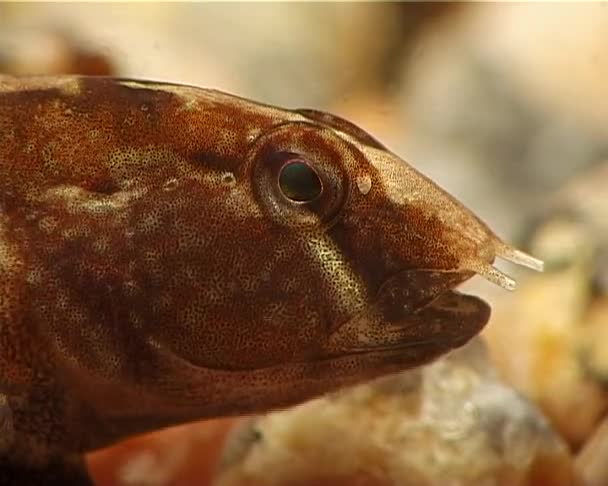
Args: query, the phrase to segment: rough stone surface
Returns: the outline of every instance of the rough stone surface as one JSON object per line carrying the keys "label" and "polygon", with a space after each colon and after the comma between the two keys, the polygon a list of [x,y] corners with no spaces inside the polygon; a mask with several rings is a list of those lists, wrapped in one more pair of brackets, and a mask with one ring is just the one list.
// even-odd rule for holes
{"label": "rough stone surface", "polygon": [[496,372],[489,363],[483,342],[475,341],[420,371],[400,374],[302,405],[294,409],[261,417],[236,430],[225,448],[221,471],[214,486],[289,486],[309,484],[406,485],[461,485],[472,484],[495,485],[564,485],[572,482],[572,464],[566,446],[535,407],[497,379]]}

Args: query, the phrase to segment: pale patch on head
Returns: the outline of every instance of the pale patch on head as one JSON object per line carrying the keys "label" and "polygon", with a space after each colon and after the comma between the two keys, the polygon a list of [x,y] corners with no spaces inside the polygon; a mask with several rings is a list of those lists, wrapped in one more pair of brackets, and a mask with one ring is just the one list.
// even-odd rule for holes
{"label": "pale patch on head", "polygon": [[372,182],[370,176],[366,174],[366,175],[356,177],[356,184],[359,190],[363,195],[367,195],[371,189]]}
{"label": "pale patch on head", "polygon": [[9,275],[15,271],[23,265],[22,261],[16,254],[9,243],[8,237],[5,233],[4,226],[1,219],[0,222],[0,275]]}
{"label": "pale patch on head", "polygon": [[192,111],[196,109],[201,101],[200,96],[196,96],[199,89],[193,87],[159,83],[145,83],[136,81],[122,80],[117,82],[118,85],[134,89],[140,89],[152,91],[160,91],[174,94],[181,102],[180,111]]}
{"label": "pale patch on head", "polygon": [[125,191],[119,192],[110,196],[104,196],[100,198],[91,199],[83,201],[79,206],[80,208],[84,209],[93,214],[102,214],[113,213],[119,210],[124,209],[134,200],[142,196],[146,192],[143,190],[133,191]]}
{"label": "pale patch on head", "polygon": [[[181,110],[186,111],[202,110],[219,107],[236,107],[245,114],[252,114],[256,116],[264,116],[284,121],[309,121],[307,118],[297,113],[274,106],[253,102],[247,99],[217,90],[185,85],[157,82],[139,82],[135,80],[118,80],[117,84],[130,88],[164,92],[176,95],[182,102]],[[258,135],[252,131],[249,135],[252,142]]]}
{"label": "pale patch on head", "polygon": [[171,178],[166,180],[163,186],[163,190],[167,192],[169,192],[173,191],[178,188],[179,183],[177,179],[175,178]]}
{"label": "pale patch on head", "polygon": [[46,234],[52,234],[58,226],[58,222],[56,218],[52,216],[45,216],[38,221],[38,226],[40,230]]}
{"label": "pale patch on head", "polygon": [[307,237],[305,242],[311,256],[315,261],[324,277],[328,292],[328,298],[333,299],[333,305],[338,314],[351,315],[366,308],[368,300],[363,282],[356,274],[348,263],[343,257],[337,245],[328,237]]}
{"label": "pale patch on head", "polygon": [[[111,195],[100,195],[76,186],[66,185],[62,185],[50,189],[44,192],[40,202],[59,203],[68,214],[76,216],[84,214],[95,215],[110,215],[126,214],[122,210],[126,209],[133,201],[141,197],[146,193],[146,189],[135,189],[127,191],[120,191]],[[50,232],[54,231],[55,227],[50,227],[45,229]],[[81,227],[86,228],[86,225]]]}
{"label": "pale patch on head", "polygon": [[65,79],[61,79],[56,85],[60,92],[65,95],[72,96],[76,96],[81,94],[82,88],[81,78],[74,76]]}
{"label": "pale patch on head", "polygon": [[150,172],[160,167],[173,167],[179,170],[185,171],[188,163],[180,156],[169,148],[156,146],[152,144],[142,148],[128,147],[112,150],[108,153],[105,164],[110,174],[114,181],[119,187],[123,188],[126,181],[140,177],[142,171]]}
{"label": "pale patch on head", "polygon": [[368,147],[351,139],[351,142],[355,143],[358,149],[363,153],[370,164],[377,169],[380,181],[381,180],[384,192],[390,201],[398,205],[402,205],[425,199],[425,183],[429,184],[426,179],[394,155],[385,151]]}
{"label": "pale patch on head", "polygon": [[197,103],[195,99],[188,99],[183,102],[181,109],[183,111],[193,111],[197,105]]}
{"label": "pale patch on head", "polygon": [[49,171],[53,174],[56,174],[61,166],[61,163],[54,157],[54,153],[57,143],[55,142],[50,142],[43,147],[42,152],[43,166]]}
{"label": "pale patch on head", "polygon": [[252,129],[247,135],[247,141],[251,143],[251,142],[255,141],[258,136],[260,135],[261,131],[262,130],[256,129]]}
{"label": "pale patch on head", "polygon": [[[395,155],[388,151],[368,146],[350,135],[336,129],[335,133],[358,149],[365,157],[369,164],[377,170],[383,192],[390,201],[398,205],[402,205],[428,199],[429,188],[432,186],[437,192],[441,192],[431,181]],[[360,182],[358,177],[356,182],[359,187]],[[369,184],[371,189],[371,178]],[[367,187],[363,183],[363,188]]]}

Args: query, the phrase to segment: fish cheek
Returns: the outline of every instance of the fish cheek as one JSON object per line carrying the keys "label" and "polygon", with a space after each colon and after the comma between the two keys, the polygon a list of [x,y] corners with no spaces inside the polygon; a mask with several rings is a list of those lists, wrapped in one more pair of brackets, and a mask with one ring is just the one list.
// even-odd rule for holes
{"label": "fish cheek", "polygon": [[[186,211],[180,208],[173,217],[166,218],[162,230],[174,236],[158,255],[162,255],[161,264],[172,271],[159,273],[161,281],[149,290],[155,294],[143,311],[148,318],[143,321],[152,323],[154,338],[176,355],[197,366],[216,369],[255,369],[295,360],[309,352],[323,334],[324,316],[321,291],[315,283],[316,275],[308,262],[296,232],[269,223],[266,218],[245,206],[227,204],[227,197],[222,197],[223,210],[194,212],[186,219],[177,217]],[[206,201],[205,208],[210,209],[211,201]],[[194,196],[185,200],[197,200]]]}

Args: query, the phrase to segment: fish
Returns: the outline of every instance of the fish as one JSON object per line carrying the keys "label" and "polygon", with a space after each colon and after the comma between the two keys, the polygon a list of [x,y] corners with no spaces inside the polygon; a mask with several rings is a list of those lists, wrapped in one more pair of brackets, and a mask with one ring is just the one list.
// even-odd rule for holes
{"label": "fish", "polygon": [[0,81],[0,394],[3,398],[1,414],[10,421],[10,440],[0,441],[0,483],[34,484],[42,478],[77,485],[92,484],[82,459],[83,454],[134,435],[199,419],[256,413],[287,407],[351,385],[423,365],[465,344],[482,330],[491,315],[489,304],[456,288],[476,274],[510,291],[516,282],[493,266],[497,257],[541,271],[542,262],[504,242],[470,210],[364,130],[342,117],[314,109],[284,109],[211,89],[145,80],[91,76],[1,76]]}

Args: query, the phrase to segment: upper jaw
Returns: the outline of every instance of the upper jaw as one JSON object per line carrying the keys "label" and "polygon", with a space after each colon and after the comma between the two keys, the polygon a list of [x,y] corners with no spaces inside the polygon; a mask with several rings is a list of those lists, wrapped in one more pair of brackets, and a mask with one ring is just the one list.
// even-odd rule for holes
{"label": "upper jaw", "polygon": [[[444,352],[463,344],[480,332],[490,318],[490,307],[482,300],[476,297],[462,294],[453,290],[459,284],[472,276],[471,272],[459,273],[411,270],[403,272],[388,280],[382,287],[375,302],[365,311],[338,328],[329,338],[324,349],[329,355],[385,351],[389,352],[410,347],[427,346],[435,352]],[[416,282],[420,285],[411,285]]]}
{"label": "upper jaw", "polygon": [[430,353],[440,354],[463,344],[480,332],[490,318],[490,306],[478,297],[461,294],[453,289],[476,274],[508,290],[515,289],[515,282],[492,265],[496,256],[542,272],[542,262],[506,244],[492,234],[486,243],[490,246],[484,258],[463,259],[457,270],[406,270],[388,279],[381,287],[373,304],[365,311],[354,317],[331,334],[323,350],[330,355],[367,352],[390,351],[416,346],[430,346]]}

